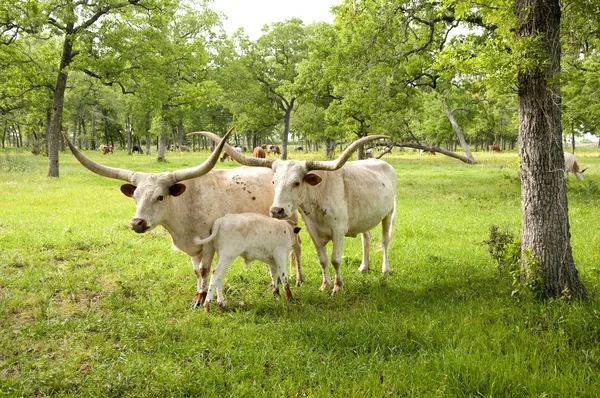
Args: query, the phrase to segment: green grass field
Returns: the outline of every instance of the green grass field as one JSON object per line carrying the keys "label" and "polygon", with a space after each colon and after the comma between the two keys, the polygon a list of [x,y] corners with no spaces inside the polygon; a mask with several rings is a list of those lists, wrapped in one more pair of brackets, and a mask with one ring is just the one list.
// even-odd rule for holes
{"label": "green grass field", "polygon": [[[293,288],[294,302],[271,296],[267,266],[257,261],[247,268],[238,259],[225,275],[224,292],[229,306],[207,312],[188,308],[195,291],[195,277],[188,256],[172,249],[169,235],[161,227],[140,236],[127,228],[135,209],[134,202],[119,192],[120,181],[98,177],[79,165],[69,152],[61,155],[60,179],[46,179],[47,159],[16,150],[0,151],[0,396],[199,397],[310,396],[374,397],[393,396],[597,397],[600,392],[600,192],[600,151],[594,147],[578,149],[579,162],[588,169],[585,184],[568,175],[569,210],[574,258],[590,297],[587,302],[539,301],[512,293],[511,275],[500,274],[484,243],[492,224],[520,232],[520,193],[516,153],[474,153],[481,164],[470,166],[442,156],[423,156],[410,152],[397,152],[386,158],[398,172],[398,216],[390,252],[392,274],[380,274],[381,252],[372,252],[373,270],[360,275],[361,240],[346,238],[343,263],[344,289],[334,296],[320,291],[321,273],[310,237],[302,230],[305,284]],[[157,163],[155,158],[118,152],[113,155],[85,152],[93,159],[112,166],[155,172],[193,166],[203,160],[208,153],[168,154],[168,163]],[[378,245],[380,230],[375,229],[373,246]],[[291,156],[321,157],[317,154],[299,155],[290,151]],[[234,163],[219,163],[216,167],[234,167]]]}

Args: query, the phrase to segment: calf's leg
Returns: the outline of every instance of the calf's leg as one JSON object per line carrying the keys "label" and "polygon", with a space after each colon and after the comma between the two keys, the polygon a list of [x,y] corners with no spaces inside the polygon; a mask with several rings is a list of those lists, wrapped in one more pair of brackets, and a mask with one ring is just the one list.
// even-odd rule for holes
{"label": "calf's leg", "polygon": [[206,298],[204,302],[204,309],[208,311],[216,290],[218,294],[217,299],[217,305],[224,305],[225,301],[222,292],[222,285],[225,273],[233,261],[237,257],[226,257],[219,255],[212,277],[210,279],[208,290],[206,294]]}

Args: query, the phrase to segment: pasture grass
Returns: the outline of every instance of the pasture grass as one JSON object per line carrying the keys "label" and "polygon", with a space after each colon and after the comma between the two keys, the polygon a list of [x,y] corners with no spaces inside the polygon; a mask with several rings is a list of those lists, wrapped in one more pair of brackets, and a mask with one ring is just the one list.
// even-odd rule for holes
{"label": "pasture grass", "polygon": [[[500,273],[485,244],[491,224],[520,232],[520,194],[517,153],[475,153],[481,163],[473,167],[445,157],[394,151],[387,159],[398,173],[398,215],[391,250],[391,275],[380,274],[381,252],[372,250],[372,271],[361,275],[357,270],[361,260],[361,238],[346,238],[343,264],[344,290],[335,296],[319,291],[321,276],[315,251],[305,230],[301,232],[306,283],[293,289],[294,302],[271,297],[267,267],[256,261],[247,268],[237,260],[225,275],[224,292],[229,305],[208,313],[188,308],[195,291],[195,277],[187,256],[172,249],[169,235],[161,228],[139,236],[126,227],[135,210],[133,201],[119,192],[121,182],[96,176],[79,165],[69,153],[60,154],[61,178],[46,179],[47,159],[16,150],[4,150],[0,167],[0,396],[93,396],[110,397],[181,396],[517,396],[597,396],[600,386],[599,227],[600,195],[594,181],[600,181],[599,149],[590,146],[577,152],[581,164],[588,167],[585,185],[568,176],[569,206],[573,251],[578,270],[591,298],[586,302],[536,301],[524,296],[511,296],[511,277]],[[154,158],[117,152],[113,155],[85,152],[93,159],[112,166],[155,172],[193,166],[206,157],[207,153],[168,154],[168,163],[157,163]],[[294,157],[321,158],[320,154],[289,153]],[[381,230],[375,230],[373,249],[378,242]],[[216,167],[235,167],[225,161]]]}

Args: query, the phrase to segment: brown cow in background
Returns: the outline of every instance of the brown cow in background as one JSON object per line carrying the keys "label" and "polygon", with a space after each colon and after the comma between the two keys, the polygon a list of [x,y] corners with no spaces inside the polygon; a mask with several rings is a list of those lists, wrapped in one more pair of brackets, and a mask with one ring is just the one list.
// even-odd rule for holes
{"label": "brown cow in background", "polygon": [[497,145],[489,145],[489,148],[488,146],[489,151],[501,152],[501,148]]}
{"label": "brown cow in background", "polygon": [[264,149],[259,146],[260,147],[255,147],[253,151],[253,155],[251,155],[255,158],[266,158],[266,154],[264,150]]}

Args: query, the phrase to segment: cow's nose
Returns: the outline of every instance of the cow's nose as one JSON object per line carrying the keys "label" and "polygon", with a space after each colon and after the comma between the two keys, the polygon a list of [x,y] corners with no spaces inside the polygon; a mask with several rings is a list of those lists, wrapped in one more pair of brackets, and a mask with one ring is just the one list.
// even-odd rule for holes
{"label": "cow's nose", "polygon": [[270,211],[271,215],[271,217],[280,219],[285,218],[285,212],[284,208],[280,207],[271,207]]}
{"label": "cow's nose", "polygon": [[140,218],[133,218],[130,223],[131,228],[136,232],[138,233],[142,233],[148,230],[149,228],[148,224],[147,223],[144,219]]}

